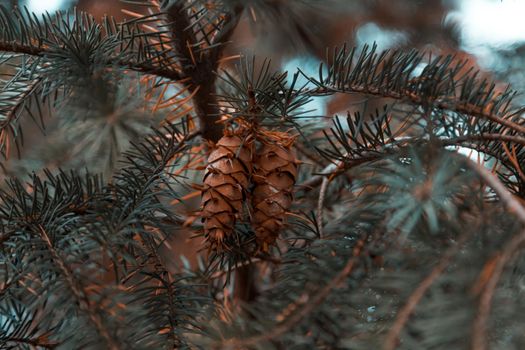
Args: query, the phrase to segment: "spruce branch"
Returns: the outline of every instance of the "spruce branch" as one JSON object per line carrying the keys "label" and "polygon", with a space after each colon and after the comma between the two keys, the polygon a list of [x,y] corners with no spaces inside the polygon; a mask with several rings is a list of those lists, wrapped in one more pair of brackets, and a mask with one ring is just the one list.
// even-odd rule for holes
{"label": "spruce branch", "polygon": [[28,345],[37,348],[51,349],[55,349],[59,344],[58,343],[50,342],[45,339],[39,338],[22,338],[10,337],[6,337],[1,340],[4,341],[6,345],[7,344],[12,345],[9,343],[14,343],[18,345]]}
{"label": "spruce branch", "polygon": [[518,135],[510,135],[491,133],[482,133],[480,134],[472,134],[460,136],[448,139],[442,139],[441,141],[443,145],[451,146],[455,145],[460,146],[466,142],[473,141],[496,141],[509,142],[525,146],[525,137]]}
{"label": "spruce branch", "polygon": [[[165,66],[154,65],[146,61],[142,62],[136,60],[132,57],[128,58],[118,57],[108,57],[106,64],[107,68],[119,67],[122,69],[129,69],[144,74],[153,75],[175,81],[185,82],[188,78],[176,70]],[[0,41],[0,51],[16,53],[45,58],[52,53],[48,48],[22,44],[14,42],[4,42]]]}
{"label": "spruce branch", "polygon": [[[495,254],[495,261],[489,261],[490,264],[494,264],[490,276],[486,282],[480,296],[478,313],[474,321],[471,348],[477,350],[483,350],[487,349],[487,339],[486,335],[487,327],[487,323],[490,316],[493,298],[500,279],[506,266],[524,246],[525,242],[525,229],[508,240],[500,251]],[[483,166],[471,160],[466,160],[469,167],[477,173],[482,179],[487,184],[494,190],[512,214],[513,213],[525,226],[525,208],[493,174]]]}
{"label": "spruce branch", "polygon": [[[112,19],[106,17],[99,23],[92,17],[85,13],[76,11],[57,12],[53,17],[49,15],[42,17],[41,21],[29,12],[16,9],[12,12],[0,5],[0,51],[11,52],[44,58],[49,62],[71,59],[79,65],[102,65],[108,68],[116,68],[131,69],[142,73],[155,75],[172,80],[182,80],[186,77],[181,75],[173,59],[166,51],[170,44],[164,32],[146,32],[141,30],[136,22],[132,21],[118,24]],[[46,66],[44,61],[41,66]]]}
{"label": "spruce branch", "polygon": [[[326,140],[324,148],[317,147],[318,152],[332,164],[325,167],[320,173],[315,175],[299,186],[308,191],[321,184],[324,176],[334,177],[345,173],[349,170],[363,164],[373,162],[393,154],[406,147],[429,143],[428,127],[422,127],[417,121],[422,117],[414,115],[412,119],[404,114],[397,116],[392,116],[392,108],[385,107],[383,113],[375,112],[368,116],[357,113],[347,116],[346,125],[338,118],[334,118],[332,128],[323,131]],[[441,131],[432,138],[431,143],[443,148],[453,146],[469,148],[482,152],[498,161],[510,171],[518,173],[520,169],[519,163],[523,156],[523,147],[525,140],[520,133],[508,129],[504,129],[491,123],[479,127],[446,127],[446,123],[440,123],[439,114],[429,116]],[[509,147],[516,152],[517,161],[512,162],[508,156]],[[470,125],[471,119],[453,121],[454,125]],[[397,118],[402,118],[398,123]]]}
{"label": "spruce branch", "polygon": [[453,258],[460,250],[468,238],[472,235],[472,231],[467,231],[449,248],[444,252],[439,262],[417,287],[408,298],[405,304],[396,314],[396,319],[387,334],[384,343],[384,350],[395,350],[398,346],[398,339],[404,327],[405,327],[416,308],[430,288],[444,272],[451,262]]}
{"label": "spruce branch", "polygon": [[3,305],[0,306],[0,342],[6,349],[31,347],[47,349],[54,349],[62,344],[58,342],[50,339],[54,332],[45,330],[39,319],[42,314],[41,310],[34,311],[24,305],[19,304],[14,300],[6,301],[11,297],[7,296],[2,296]]}
{"label": "spruce branch", "polygon": [[[27,105],[28,99],[37,93],[41,86],[42,79],[36,78],[28,82],[21,82],[17,79],[13,82],[8,83],[11,87],[7,88],[8,92],[14,91],[17,92],[21,92],[15,99],[7,93],[6,102],[0,100],[0,152],[6,160],[10,154],[10,137],[17,141],[18,120],[22,109]],[[23,86],[19,87],[19,82]]]}
{"label": "spruce branch", "polygon": [[109,350],[117,350],[121,348],[115,341],[112,336],[108,333],[107,328],[104,324],[98,313],[98,310],[94,310],[91,303],[88,298],[87,293],[83,288],[80,282],[75,277],[72,271],[68,268],[66,263],[56,250],[50,238],[45,229],[41,226],[39,226],[38,230],[50,253],[54,261],[57,265],[67,284],[77,301],[79,309],[86,314],[99,335],[103,338]]}
{"label": "spruce branch", "polygon": [[[218,24],[211,24],[216,35],[211,40],[205,32],[202,38],[198,39],[193,27],[199,24],[199,17],[195,18],[196,14],[191,17],[188,13],[190,7],[182,1],[176,1],[166,9],[169,24],[176,50],[181,58],[184,75],[190,78],[188,82],[193,95],[194,110],[200,121],[200,127],[203,138],[216,142],[222,137],[222,127],[219,123],[220,119],[220,112],[217,105],[216,92],[216,72],[223,49],[235,29],[243,10],[243,6],[236,6],[233,12],[225,14]],[[210,47],[201,48],[201,42],[208,42]],[[206,7],[202,11],[207,12]]]}
{"label": "spruce branch", "polygon": [[272,329],[267,330],[262,334],[257,335],[246,338],[240,338],[226,339],[214,344],[215,347],[229,349],[234,349],[253,346],[265,341],[277,339],[302,321],[322,303],[329,296],[332,291],[345,281],[353,271],[363,253],[366,248],[365,245],[367,238],[361,238],[352,249],[352,255],[347,261],[343,268],[322,288],[317,291],[313,295],[306,298],[307,302],[297,311],[288,316],[285,320],[276,324]]}
{"label": "spruce branch", "polygon": [[[437,57],[426,63],[425,54],[417,52],[387,51],[378,54],[375,45],[371,47],[365,46],[360,52],[355,48],[349,50],[345,47],[334,50],[333,59],[328,59],[329,69],[326,78],[321,65],[319,77],[313,77],[301,72],[314,86],[311,90],[312,95],[322,95],[338,93],[355,93],[406,101],[412,104],[435,108],[446,111],[452,111],[491,121],[521,133],[525,134],[525,126],[519,116],[521,109],[510,110],[512,99],[516,93],[508,88],[502,92],[497,92],[495,83],[477,78],[479,73],[469,69],[466,74],[462,72],[468,61],[455,61],[454,56]],[[424,67],[422,73],[416,74],[416,69]]]}
{"label": "spruce branch", "polygon": [[[160,197],[176,197],[172,187],[178,176],[167,169],[176,165],[190,139],[195,138],[198,132],[181,132],[175,125],[169,125],[153,134],[126,154],[126,164],[110,185],[100,186],[90,176],[84,181],[74,174],[68,175],[62,173],[56,176],[48,173],[48,180],[44,182],[35,175],[29,189],[18,181],[10,181],[10,191],[0,191],[0,224],[4,232],[1,256],[8,262],[5,266],[13,270],[17,280],[2,286],[1,294],[17,293],[21,286],[30,290],[36,282],[35,277],[27,276],[27,282],[22,281],[25,271],[29,273],[36,267],[23,262],[36,260],[35,265],[42,259],[43,251],[32,249],[34,244],[18,244],[32,238],[27,236],[35,225],[39,228],[38,234],[45,243],[50,256],[40,268],[45,284],[39,287],[61,299],[66,297],[62,288],[52,289],[58,279],[48,276],[51,260],[75,297],[78,306],[110,348],[118,348],[127,341],[131,344],[134,340],[120,337],[121,325],[140,317],[149,324],[140,333],[126,334],[141,342],[145,335],[162,343],[164,334],[179,345],[183,344],[181,334],[183,327],[191,323],[200,310],[195,306],[205,299],[183,290],[192,288],[191,283],[184,287],[178,279],[165,278],[161,276],[168,273],[157,253],[159,246],[175,227],[179,227],[181,222]],[[106,310],[103,303],[98,304],[88,296],[87,287],[99,297],[104,297],[107,291],[117,304],[126,306],[121,315],[114,315],[115,309]],[[116,291],[97,278],[99,273],[107,277],[114,275]],[[156,284],[161,280],[169,283],[166,290]],[[66,318],[56,321],[60,324],[72,321]],[[84,266],[87,256],[94,263]],[[149,271],[151,265],[155,265],[155,273]],[[98,272],[93,276],[93,266]],[[24,331],[21,336],[31,336]],[[34,298],[42,301],[37,293]],[[53,312],[49,317],[57,317]],[[169,333],[159,333],[168,329]],[[163,308],[169,304],[171,309]]]}

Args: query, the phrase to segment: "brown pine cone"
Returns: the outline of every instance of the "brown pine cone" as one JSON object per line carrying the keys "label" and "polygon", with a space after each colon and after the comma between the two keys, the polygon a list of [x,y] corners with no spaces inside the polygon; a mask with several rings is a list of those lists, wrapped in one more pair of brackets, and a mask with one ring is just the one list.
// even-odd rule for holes
{"label": "brown pine cone", "polygon": [[202,208],[202,218],[204,225],[205,237],[211,250],[221,250],[225,238],[233,232],[236,219],[242,214],[243,204],[247,197],[247,191],[252,170],[253,139],[242,130],[231,132],[225,132],[226,135],[219,140],[208,158],[208,165],[205,171],[201,202]]}
{"label": "brown pine cone", "polygon": [[295,183],[298,169],[298,164],[295,153],[292,148],[295,138],[285,133],[277,133],[273,132],[271,137],[261,141],[263,145],[255,162],[253,180],[255,184],[252,194],[252,205],[253,209],[252,222],[256,235],[256,241],[263,251],[267,251],[269,246],[275,243],[280,231],[285,224],[286,215],[293,201],[293,187]]}

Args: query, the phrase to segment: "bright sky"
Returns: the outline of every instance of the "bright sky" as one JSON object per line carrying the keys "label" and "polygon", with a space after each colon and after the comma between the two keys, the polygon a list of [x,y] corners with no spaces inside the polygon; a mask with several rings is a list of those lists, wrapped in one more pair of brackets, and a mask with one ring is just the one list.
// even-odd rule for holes
{"label": "bright sky", "polygon": [[523,19],[525,12],[525,0],[456,0],[459,5],[459,11],[450,15],[458,20],[461,26],[465,47],[468,48],[484,45],[499,46],[509,45],[517,41],[525,41],[525,22]]}
{"label": "bright sky", "polygon": [[42,14],[46,12],[47,11],[51,13],[56,10],[61,9],[60,8],[64,2],[64,0],[28,0],[26,6],[28,7],[29,11],[31,11],[37,14]]}

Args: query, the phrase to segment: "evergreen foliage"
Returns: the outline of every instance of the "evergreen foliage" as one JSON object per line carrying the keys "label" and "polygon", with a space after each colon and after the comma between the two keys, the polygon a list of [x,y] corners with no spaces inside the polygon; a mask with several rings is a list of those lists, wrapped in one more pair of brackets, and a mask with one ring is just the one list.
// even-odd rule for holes
{"label": "evergreen foliage", "polygon": [[[0,349],[349,349],[518,349],[525,348],[523,296],[525,229],[525,121],[516,91],[484,76],[458,54],[431,55],[419,49],[378,50],[376,46],[330,48],[317,76],[300,69],[294,72],[275,71],[269,60],[243,57],[231,64],[224,51],[245,14],[258,26],[274,25],[299,46],[314,47],[315,33],[299,14],[329,6],[323,1],[209,0],[122,1],[141,10],[125,22],[96,18],[77,10],[37,16],[25,10],[0,5],[0,148],[4,181],[0,188]],[[233,127],[275,137],[263,156],[285,148],[293,174],[278,166],[259,172],[258,187],[279,192],[281,202],[292,200],[288,186],[278,187],[265,177],[287,175],[296,187],[286,220],[260,212],[280,229],[277,244],[261,249],[250,214],[237,217],[241,205],[249,206],[253,182],[239,190],[227,224],[201,224],[202,214],[191,200],[201,194],[203,175],[214,171],[206,161],[215,143]],[[361,111],[348,107],[345,117],[308,110],[309,102],[325,96],[358,96],[365,102]],[[46,146],[64,150],[59,158],[47,159],[44,150],[29,152],[25,145],[35,125],[46,133]],[[210,249],[204,230],[231,229],[224,249]],[[210,184],[209,197],[235,187],[236,178],[221,164],[231,186],[220,191]],[[188,234],[203,247],[194,257],[187,256]],[[243,148],[243,177],[252,177],[248,152]],[[240,156],[226,146],[215,163]],[[265,203],[264,194],[258,193],[255,203]],[[330,6],[342,6],[341,1],[330,0]],[[279,139],[296,140],[282,146]],[[221,211],[205,218],[220,218]],[[273,239],[278,233],[264,230]]]}

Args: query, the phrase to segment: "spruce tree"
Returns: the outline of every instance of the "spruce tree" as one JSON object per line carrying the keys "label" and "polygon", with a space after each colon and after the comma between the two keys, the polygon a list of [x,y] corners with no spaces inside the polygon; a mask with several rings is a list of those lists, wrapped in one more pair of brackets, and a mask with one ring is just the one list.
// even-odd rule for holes
{"label": "spruce tree", "polygon": [[[299,14],[349,4],[342,1],[198,0],[126,1],[128,19],[96,18],[77,9],[38,16],[22,8],[0,3],[0,144],[3,183],[0,187],[0,349],[520,349],[525,348],[523,295],[525,229],[525,121],[517,92],[480,72],[460,53],[436,55],[429,49],[400,48],[381,52],[375,45],[329,47],[316,75],[304,69],[284,73],[264,57],[232,54],[232,36],[240,22],[247,18],[261,26],[276,26],[281,33],[308,50],[318,46],[313,28]],[[311,101],[332,96],[347,104],[338,115],[308,109]],[[41,146],[34,147],[37,127],[45,133]],[[58,157],[46,157],[49,149],[60,150]],[[198,254],[187,248],[198,244]]]}

